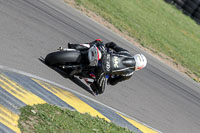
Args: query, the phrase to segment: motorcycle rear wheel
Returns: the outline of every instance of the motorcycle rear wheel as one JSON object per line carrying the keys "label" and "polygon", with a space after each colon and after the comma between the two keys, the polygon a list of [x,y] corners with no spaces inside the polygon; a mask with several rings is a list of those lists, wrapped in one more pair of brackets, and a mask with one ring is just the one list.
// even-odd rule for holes
{"label": "motorcycle rear wheel", "polygon": [[65,64],[72,63],[79,64],[81,60],[81,55],[79,51],[56,51],[58,52],[53,52],[49,54],[45,57],[45,63],[50,66],[67,65]]}

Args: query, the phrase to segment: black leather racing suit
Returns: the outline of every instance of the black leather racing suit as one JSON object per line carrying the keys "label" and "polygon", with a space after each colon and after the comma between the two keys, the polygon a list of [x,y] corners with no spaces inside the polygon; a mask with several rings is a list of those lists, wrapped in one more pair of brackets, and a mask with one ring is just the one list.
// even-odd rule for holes
{"label": "black leather racing suit", "polygon": [[[91,89],[92,87],[93,91],[99,91],[96,93],[103,93],[105,89],[106,80],[105,76],[107,75],[105,74],[112,75],[108,79],[107,83],[111,85],[115,85],[119,82],[121,82],[128,79],[133,75],[135,68],[135,62],[133,56],[126,50],[118,46],[116,43],[112,42],[106,43],[104,46],[103,43],[100,39],[98,39],[90,43],[86,43],[89,44],[91,46],[95,44],[96,44],[100,51],[106,55],[106,49],[111,49],[115,52],[109,56],[113,57],[112,58],[109,63],[110,63],[110,68],[108,72],[106,69],[106,63],[101,65],[103,66],[97,68],[95,73],[97,80],[95,81],[91,84]],[[84,49],[84,47],[79,44],[72,44],[68,45],[69,48]],[[106,62],[107,61],[103,61],[107,59],[103,58],[102,57],[102,62]],[[117,60],[117,65],[116,62],[116,58]],[[131,61],[131,66],[130,64]]]}
{"label": "black leather racing suit", "polygon": [[[120,47],[115,43],[113,42],[108,42],[110,43],[106,43],[105,46],[107,48],[114,50],[115,54],[112,56],[116,56],[121,59],[119,62],[120,63],[118,68],[113,68],[112,72],[111,70],[112,75],[116,75],[115,76],[109,77],[108,82],[108,83],[112,85],[116,85],[119,82],[121,82],[130,78],[131,78],[134,72],[135,68],[135,62],[132,55],[126,50]],[[132,59],[132,65],[130,66],[126,65],[122,65],[125,59],[126,61],[127,57],[128,59]]]}

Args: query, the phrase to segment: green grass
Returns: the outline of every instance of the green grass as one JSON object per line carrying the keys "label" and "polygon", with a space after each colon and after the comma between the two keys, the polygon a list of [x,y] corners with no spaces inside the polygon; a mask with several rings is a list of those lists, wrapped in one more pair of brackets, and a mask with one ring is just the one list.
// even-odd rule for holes
{"label": "green grass", "polygon": [[26,106],[20,109],[21,113],[19,121],[19,126],[20,130],[24,133],[131,133],[128,129],[120,127],[108,122],[103,119],[97,117],[93,117],[88,114],[80,114],[80,113],[76,111],[72,111],[55,106],[47,104],[39,104],[41,105],[27,106]]}
{"label": "green grass", "polygon": [[121,31],[129,32],[129,36],[136,38],[138,42],[142,45],[146,47],[152,48],[159,52],[163,53],[171,57],[176,62],[187,68],[196,75],[200,78],[200,26],[198,25],[191,19],[173,6],[166,3],[162,0],[75,0],[78,4],[83,6],[95,12],[100,15],[104,18],[111,23]]}

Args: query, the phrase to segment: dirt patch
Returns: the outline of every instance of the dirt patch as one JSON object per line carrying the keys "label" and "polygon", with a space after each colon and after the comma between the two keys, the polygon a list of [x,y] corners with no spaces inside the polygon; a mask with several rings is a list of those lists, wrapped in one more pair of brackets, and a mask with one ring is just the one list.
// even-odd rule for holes
{"label": "dirt patch", "polygon": [[81,5],[77,5],[74,0],[63,0],[67,3],[72,7],[77,9],[81,11],[81,12],[97,22],[101,24],[110,29],[110,30],[124,38],[133,44],[147,53],[151,54],[154,57],[160,61],[168,65],[174,69],[185,74],[193,79],[198,82],[200,82],[200,78],[199,78],[195,75],[188,69],[184,67],[178,63],[176,62],[171,58],[162,53],[160,53],[152,48],[148,47],[149,48],[144,47],[133,38],[128,35],[128,33],[119,31],[119,30],[103,18],[97,14],[85,8]]}

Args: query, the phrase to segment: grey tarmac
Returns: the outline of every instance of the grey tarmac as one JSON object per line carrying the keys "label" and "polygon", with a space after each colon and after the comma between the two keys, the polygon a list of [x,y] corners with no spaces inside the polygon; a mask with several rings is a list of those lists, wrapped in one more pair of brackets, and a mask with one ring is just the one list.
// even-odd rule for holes
{"label": "grey tarmac", "polygon": [[[61,0],[0,0],[0,65],[5,66],[30,73],[67,87],[107,105],[133,117],[165,133],[195,133],[199,132],[200,128],[200,85],[195,82],[183,74],[176,71],[155,59],[150,55],[142,51],[124,39],[94,21],[83,15],[78,11],[68,6]],[[66,47],[68,42],[77,43],[90,42],[97,38],[101,38],[105,42],[112,41],[129,50],[132,54],[142,53],[148,58],[148,64],[146,69],[135,73],[131,79],[115,86],[107,86],[104,94],[95,97],[88,92],[86,88],[69,79],[64,77],[41,62],[39,59],[44,57],[49,53],[56,50],[59,46]]]}

